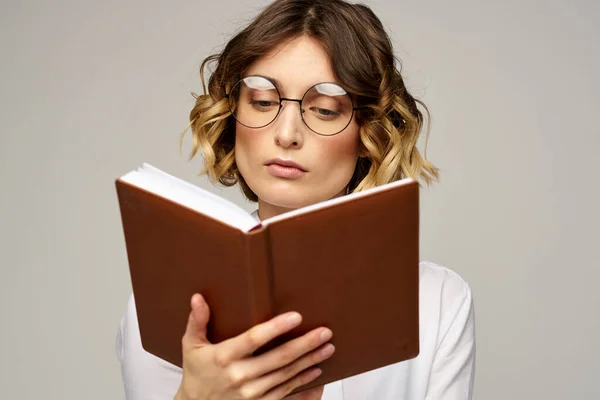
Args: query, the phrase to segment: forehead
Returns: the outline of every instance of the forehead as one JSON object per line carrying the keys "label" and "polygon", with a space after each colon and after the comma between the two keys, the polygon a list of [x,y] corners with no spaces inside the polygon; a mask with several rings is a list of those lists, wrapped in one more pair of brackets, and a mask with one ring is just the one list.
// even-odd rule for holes
{"label": "forehead", "polygon": [[276,79],[280,84],[279,89],[290,95],[299,96],[308,88],[318,83],[325,82],[337,82],[331,64],[329,56],[319,42],[307,36],[303,36],[281,44],[272,49],[269,53],[252,63],[244,75],[262,75]]}

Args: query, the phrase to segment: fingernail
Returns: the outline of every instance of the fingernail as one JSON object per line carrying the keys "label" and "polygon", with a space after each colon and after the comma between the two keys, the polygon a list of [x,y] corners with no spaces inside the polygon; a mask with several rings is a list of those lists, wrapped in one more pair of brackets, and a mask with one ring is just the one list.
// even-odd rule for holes
{"label": "fingernail", "polygon": [[328,329],[325,329],[321,332],[320,337],[321,341],[325,342],[325,341],[329,340],[332,336],[332,331]]}
{"label": "fingernail", "polygon": [[335,349],[335,348],[332,344],[328,344],[321,350],[321,353],[324,357],[328,357],[332,355],[334,353]]}
{"label": "fingernail", "polygon": [[287,323],[291,326],[297,325],[301,320],[301,318],[300,314],[296,313],[293,313],[287,317]]}
{"label": "fingernail", "polygon": [[196,293],[192,296],[191,301],[191,303],[194,304],[200,301],[202,297],[200,294]]}
{"label": "fingernail", "polygon": [[322,370],[321,369],[317,369],[312,371],[311,376],[312,379],[316,378],[322,374]]}

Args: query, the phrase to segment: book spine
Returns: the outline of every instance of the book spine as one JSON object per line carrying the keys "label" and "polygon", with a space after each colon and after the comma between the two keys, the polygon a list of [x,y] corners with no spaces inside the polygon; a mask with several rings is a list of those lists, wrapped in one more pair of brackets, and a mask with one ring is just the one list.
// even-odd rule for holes
{"label": "book spine", "polygon": [[274,316],[273,291],[273,272],[270,254],[268,232],[265,228],[259,230],[249,232],[246,236],[246,266],[249,277],[248,281],[250,286],[249,289],[253,324],[255,325],[266,321]]}

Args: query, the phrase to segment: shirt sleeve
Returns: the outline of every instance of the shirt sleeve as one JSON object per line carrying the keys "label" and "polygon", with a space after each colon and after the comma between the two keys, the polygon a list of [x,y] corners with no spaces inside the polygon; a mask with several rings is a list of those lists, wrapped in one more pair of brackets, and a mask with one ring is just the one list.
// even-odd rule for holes
{"label": "shirt sleeve", "polygon": [[427,400],[441,399],[448,400],[468,400],[472,398],[475,368],[475,321],[472,294],[468,284],[455,273],[448,271],[449,275],[442,288],[442,310],[437,348],[434,358],[426,396]]}
{"label": "shirt sleeve", "polygon": [[123,354],[122,356],[123,348],[122,339],[123,333],[122,329],[123,323],[123,319],[121,319],[118,327],[117,332],[115,344],[115,349],[116,355],[120,363],[124,362],[123,361]]}
{"label": "shirt sleeve", "polygon": [[172,400],[179,386],[182,376],[182,369],[145,351],[141,342],[134,299],[132,294],[125,314],[121,319],[116,337],[116,353],[120,363],[126,400]]}

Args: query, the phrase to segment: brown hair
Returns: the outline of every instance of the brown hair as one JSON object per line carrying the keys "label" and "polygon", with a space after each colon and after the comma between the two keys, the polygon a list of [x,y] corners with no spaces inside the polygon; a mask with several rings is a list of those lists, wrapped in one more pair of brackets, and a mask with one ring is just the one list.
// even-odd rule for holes
{"label": "brown hair", "polygon": [[[201,173],[207,173],[210,179],[230,187],[238,182],[249,201],[257,201],[257,197],[247,185],[236,166],[234,150],[235,140],[235,122],[230,112],[225,94],[243,75],[248,66],[281,43],[306,34],[320,42],[329,55],[334,74],[344,88],[355,97],[361,109],[355,114],[359,127],[360,149],[368,156],[359,158],[354,174],[349,184],[349,191],[359,191],[406,177],[420,178],[429,184],[438,178],[438,169],[421,155],[416,145],[424,123],[424,117],[418,105],[429,115],[427,107],[407,91],[394,55],[391,41],[381,22],[368,6],[360,4],[351,4],[341,0],[276,0],[267,7],[244,29],[231,39],[221,53],[208,56],[199,68],[204,94],[195,96],[196,103],[190,114],[190,123],[182,135],[191,127],[193,142],[190,159],[200,150],[206,167]],[[204,70],[209,64],[217,64],[208,81],[208,92],[205,85]],[[427,118],[427,137],[429,132],[429,118]]]}

